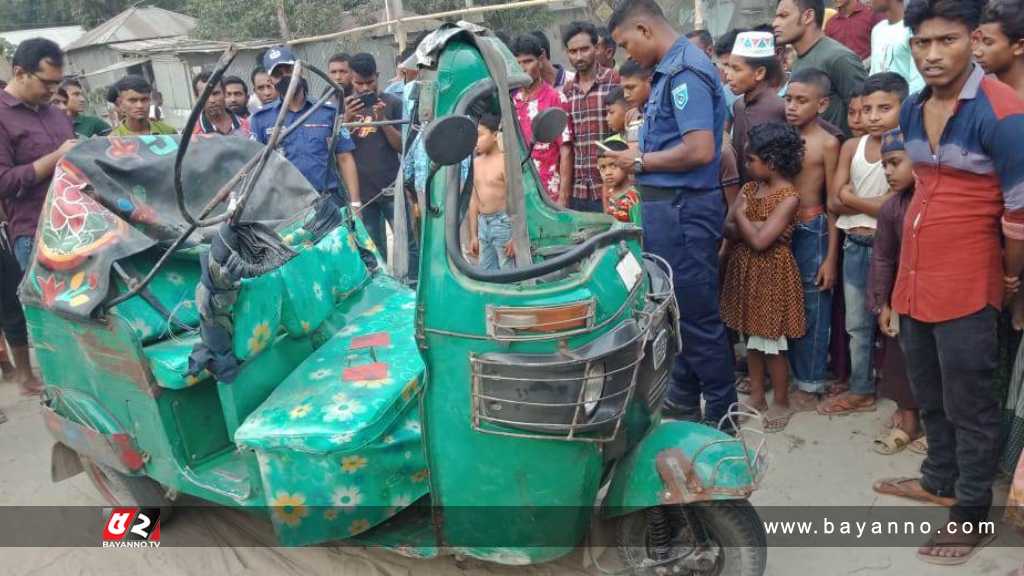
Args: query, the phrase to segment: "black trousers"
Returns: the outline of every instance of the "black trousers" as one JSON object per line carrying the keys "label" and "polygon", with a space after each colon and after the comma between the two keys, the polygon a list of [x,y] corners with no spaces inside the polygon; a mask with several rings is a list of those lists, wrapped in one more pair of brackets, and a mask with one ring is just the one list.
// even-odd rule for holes
{"label": "black trousers", "polygon": [[26,346],[28,342],[26,324],[22,308],[17,293],[18,287],[22,277],[22,271],[13,253],[5,239],[0,239],[0,326],[9,345],[13,347]]}
{"label": "black trousers", "polygon": [[999,405],[993,393],[994,374],[997,366],[997,327],[999,312],[989,305],[974,314],[940,323],[925,323],[906,316],[902,317],[899,336],[914,397],[920,407],[928,442],[928,454],[921,467],[923,488],[937,495],[957,498],[950,512],[950,520],[957,522],[981,522],[987,517],[992,501],[992,486],[996,471],[1001,418]]}

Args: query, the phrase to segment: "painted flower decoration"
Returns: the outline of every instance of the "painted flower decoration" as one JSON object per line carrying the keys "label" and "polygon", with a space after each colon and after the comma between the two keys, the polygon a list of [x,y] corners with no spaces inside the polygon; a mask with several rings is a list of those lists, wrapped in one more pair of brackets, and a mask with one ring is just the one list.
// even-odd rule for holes
{"label": "painted flower decoration", "polygon": [[312,285],[313,293],[317,300],[322,301],[323,299],[323,292],[322,288],[319,283],[315,282]]}
{"label": "painted flower decoration", "polygon": [[178,286],[183,285],[185,281],[184,277],[180,274],[175,272],[171,272],[166,275],[167,281],[172,284]]}
{"label": "painted flower decoration", "polygon": [[336,403],[324,409],[324,421],[328,422],[335,421],[346,421],[350,420],[357,414],[365,411],[365,406],[358,401],[350,398],[344,394],[337,394],[332,398]]}
{"label": "painted flower decoration", "polygon": [[369,521],[365,519],[359,519],[352,522],[349,527],[349,532],[351,535],[355,535],[365,531],[369,529],[370,525]]}
{"label": "painted flower decoration", "polygon": [[331,441],[336,444],[346,444],[352,441],[354,437],[354,431],[347,431],[342,433],[331,436]]}
{"label": "painted flower decoration", "polygon": [[323,516],[326,520],[331,521],[335,520],[338,515],[338,511],[334,509],[329,509],[324,512]]}
{"label": "painted flower decoration", "polygon": [[404,509],[412,504],[412,498],[407,494],[400,494],[392,498],[390,503],[393,508],[400,509]]}
{"label": "painted flower decoration", "polygon": [[340,488],[333,493],[332,498],[334,504],[339,507],[349,509],[357,507],[362,501],[362,495],[358,487],[353,486],[351,487],[344,487]]}
{"label": "painted flower decoration", "polygon": [[345,473],[352,474],[365,467],[368,462],[366,458],[358,455],[349,456],[343,457],[341,463],[341,468]]}
{"label": "painted flower decoration", "polygon": [[254,328],[252,335],[248,341],[248,346],[250,354],[255,354],[263,350],[269,344],[270,338],[270,328],[268,322],[259,322]]}
{"label": "painted flower decoration", "polygon": [[407,430],[416,434],[421,434],[421,425],[419,421],[412,420],[406,423],[404,427]]}
{"label": "painted flower decoration", "polygon": [[308,509],[305,505],[305,496],[300,493],[290,494],[282,491],[277,493],[271,504],[273,513],[279,522],[295,527],[308,515]]}
{"label": "painted flower decoration", "polygon": [[309,404],[302,404],[294,407],[289,413],[289,417],[292,419],[299,419],[304,417],[310,413],[313,407]]}
{"label": "painted flower decoration", "polygon": [[429,470],[425,468],[418,471],[411,476],[412,482],[417,483],[423,482],[429,475]]}

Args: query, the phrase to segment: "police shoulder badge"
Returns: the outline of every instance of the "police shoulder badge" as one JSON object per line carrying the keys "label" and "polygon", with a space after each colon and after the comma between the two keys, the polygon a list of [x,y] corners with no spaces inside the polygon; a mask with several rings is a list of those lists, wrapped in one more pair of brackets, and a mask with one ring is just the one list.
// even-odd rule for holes
{"label": "police shoulder badge", "polygon": [[671,91],[674,107],[680,111],[684,110],[688,102],[688,85],[684,82]]}

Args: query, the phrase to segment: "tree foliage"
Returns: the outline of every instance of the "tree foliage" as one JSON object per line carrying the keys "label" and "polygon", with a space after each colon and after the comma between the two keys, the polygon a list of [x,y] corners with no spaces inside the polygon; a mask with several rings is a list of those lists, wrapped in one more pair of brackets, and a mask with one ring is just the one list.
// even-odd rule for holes
{"label": "tree foliage", "polygon": [[[551,12],[543,8],[533,7],[498,11],[482,14],[483,24],[494,31],[501,31],[513,37],[522,33],[547,27],[553,20],[553,16]],[[509,0],[404,0],[404,5],[406,9],[414,11],[419,14],[430,14],[466,8],[467,5],[480,6],[507,4]],[[461,19],[456,17],[452,20]]]}
{"label": "tree foliage", "polygon": [[[200,21],[193,35],[204,39],[225,40],[244,40],[276,38],[280,37],[275,0],[187,0],[186,12]],[[292,0],[284,3],[290,32],[293,38],[330,33],[354,26],[375,21],[383,12],[381,0]]]}
{"label": "tree foliage", "polygon": [[[0,3],[0,27],[4,30],[14,30],[65,25],[81,25],[87,29],[94,27],[121,12],[134,4],[138,4],[138,0],[6,0]],[[156,6],[175,11],[182,11],[187,0],[147,0],[146,5]]]}

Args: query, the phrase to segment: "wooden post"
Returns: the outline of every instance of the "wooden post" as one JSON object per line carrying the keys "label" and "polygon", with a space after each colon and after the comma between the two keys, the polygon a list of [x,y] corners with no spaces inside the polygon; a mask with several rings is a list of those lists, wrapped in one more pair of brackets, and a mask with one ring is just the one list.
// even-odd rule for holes
{"label": "wooden post", "polygon": [[704,18],[704,9],[703,5],[702,0],[694,0],[694,30],[701,30],[705,29]]}
{"label": "wooden post", "polygon": [[403,0],[385,0],[385,3],[392,2],[392,18],[396,21],[395,26],[394,33],[399,55],[405,51],[407,43],[407,37],[401,21],[404,15],[404,11]]}
{"label": "wooden post", "polygon": [[277,0],[277,9],[276,9],[279,28],[279,32],[283,41],[287,43],[290,38],[290,33],[285,8],[284,0]]}

